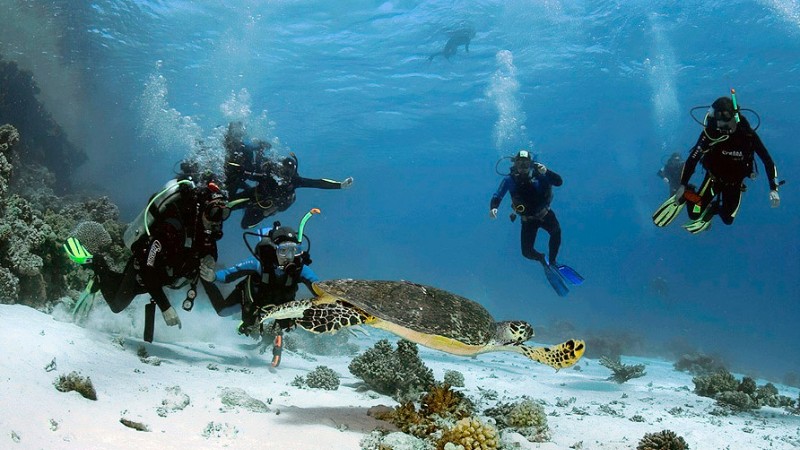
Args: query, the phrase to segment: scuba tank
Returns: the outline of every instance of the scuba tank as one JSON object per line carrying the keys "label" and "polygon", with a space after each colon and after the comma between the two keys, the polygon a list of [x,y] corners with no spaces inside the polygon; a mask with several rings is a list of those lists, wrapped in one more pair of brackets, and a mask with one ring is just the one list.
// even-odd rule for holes
{"label": "scuba tank", "polygon": [[170,179],[164,186],[162,190],[152,196],[146,207],[140,213],[129,225],[123,235],[123,240],[126,247],[131,250],[133,244],[145,234],[150,235],[149,228],[155,220],[157,215],[159,215],[165,211],[167,207],[181,196],[181,187],[185,185],[191,190],[195,187],[194,183],[190,180]]}

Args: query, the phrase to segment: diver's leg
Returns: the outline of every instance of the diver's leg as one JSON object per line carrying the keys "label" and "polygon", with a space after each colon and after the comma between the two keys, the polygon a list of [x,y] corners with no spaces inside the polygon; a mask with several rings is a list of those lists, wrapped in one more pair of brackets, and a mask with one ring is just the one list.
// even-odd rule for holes
{"label": "diver's leg", "polygon": [[721,202],[718,213],[722,221],[727,225],[732,225],[740,206],[742,194],[742,183],[726,185],[722,188],[720,195],[721,197]]}
{"label": "diver's leg", "polygon": [[710,207],[710,204],[713,199],[716,188],[713,179],[707,172],[706,175],[697,193],[701,198],[701,205],[698,207],[693,203],[687,200],[687,206],[686,208],[688,216],[691,220],[696,220],[701,216],[706,208]]}
{"label": "diver's leg", "polygon": [[561,243],[561,230],[559,222],[553,210],[551,208],[545,216],[542,222],[542,228],[549,233],[549,247],[548,260],[551,265],[556,264],[556,259]]}
{"label": "diver's leg", "polygon": [[133,299],[138,295],[146,292],[146,289],[140,285],[137,279],[137,271],[134,264],[134,257],[130,258],[123,272],[119,273],[115,272],[109,268],[103,257],[98,257],[92,262],[92,267],[94,271],[102,293],[112,312],[119,313],[129,306]]}
{"label": "diver's leg", "polygon": [[521,227],[520,238],[522,255],[526,258],[538,261],[543,261],[544,255],[536,251],[534,247],[540,223],[534,219],[521,216]]}

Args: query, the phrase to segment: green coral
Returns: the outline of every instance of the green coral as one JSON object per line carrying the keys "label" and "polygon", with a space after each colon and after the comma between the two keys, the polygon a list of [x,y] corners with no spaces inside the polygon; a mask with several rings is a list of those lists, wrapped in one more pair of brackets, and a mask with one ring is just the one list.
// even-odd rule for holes
{"label": "green coral", "polygon": [[542,405],[528,398],[525,398],[520,401],[512,403],[498,403],[495,407],[485,410],[484,414],[494,419],[499,430],[510,429],[521,434],[531,442],[546,442],[549,438],[549,430],[546,414]]}
{"label": "green coral", "polygon": [[456,387],[465,387],[465,382],[464,375],[460,372],[452,370],[446,370],[444,374],[443,381],[446,384]]}
{"label": "green coral", "polygon": [[340,377],[335,371],[325,366],[318,366],[311,372],[307,374],[305,381],[306,385],[311,388],[330,390],[337,390],[340,384]]}
{"label": "green coral", "polygon": [[379,393],[391,396],[399,402],[410,400],[415,400],[427,389],[435,384],[432,370],[424,365],[423,361],[419,358],[417,344],[404,340],[399,340],[395,351],[387,339],[382,339],[364,353],[355,357],[348,367],[353,375],[363,380],[369,388]]}
{"label": "green coral", "polygon": [[670,430],[663,430],[657,433],[648,433],[641,439],[636,448],[636,450],[688,450],[689,446],[682,437]]}

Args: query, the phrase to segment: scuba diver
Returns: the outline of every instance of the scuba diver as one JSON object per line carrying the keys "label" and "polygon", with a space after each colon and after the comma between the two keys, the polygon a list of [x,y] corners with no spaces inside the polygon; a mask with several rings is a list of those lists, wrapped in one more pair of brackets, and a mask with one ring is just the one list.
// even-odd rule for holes
{"label": "scuba diver", "polygon": [[[233,210],[244,209],[241,225],[242,229],[254,228],[265,218],[287,210],[296,200],[295,189],[300,188],[337,189],[346,189],[352,186],[353,178],[349,177],[340,182],[328,179],[313,179],[301,177],[298,173],[298,159],[294,154],[277,160],[266,156],[263,151],[272,147],[261,140],[259,145],[244,145],[241,136],[241,124],[236,125],[231,123],[225,142],[227,152],[225,169],[226,175],[226,185],[231,194],[231,206]],[[248,185],[248,181],[256,182],[255,186]]]}
{"label": "scuba diver", "polygon": [[[522,223],[520,237],[522,256],[540,262],[544,268],[546,277],[559,296],[565,296],[569,291],[567,283],[578,285],[583,282],[583,278],[573,269],[565,265],[559,265],[556,260],[561,242],[561,229],[557,218],[550,206],[553,197],[552,186],[561,186],[563,182],[561,176],[549,169],[543,164],[534,161],[529,151],[522,149],[512,159],[513,165],[509,174],[504,177],[490,201],[490,219],[496,219],[499,206],[507,192],[511,194],[513,212],[510,217],[513,222],[519,214]],[[536,251],[534,245],[540,227],[550,234],[547,259],[544,254]]]}
{"label": "scuba diver", "polygon": [[[742,194],[746,189],[744,178],[755,178],[757,169],[753,155],[758,155],[764,166],[770,191],[768,196],[772,208],[778,207],[780,203],[778,188],[785,182],[778,180],[777,169],[769,153],[756,133],[757,126],[753,129],[737,103],[735,90],[731,89],[731,96],[717,98],[706,113],[702,131],[683,168],[679,186],[675,194],[662,204],[652,217],[656,226],[666,226],[675,218],[685,204],[690,205],[687,210],[690,221],[682,226],[693,235],[707,230],[715,214],[727,225],[732,224],[739,209]],[[698,163],[701,163],[706,172],[699,189],[695,192],[688,183]]]}
{"label": "scuba diver", "polygon": [[227,193],[212,182],[197,188],[191,180],[170,180],[162,191],[152,196],[147,206],[125,232],[123,239],[132,253],[122,273],[113,271],[101,253],[91,254],[80,241],[92,242],[92,232],[79,226],[64,246],[68,256],[78,264],[83,264],[95,273],[89,287],[94,294],[99,289],[112,311],[117,314],[127,308],[137,295],[147,293],[152,300],[146,309],[145,340],[151,342],[155,304],[161,310],[165,323],[169,326],[181,326],[180,318],[164,292],[164,287],[176,289],[192,284],[186,298],[193,301],[198,280],[213,280],[215,264],[217,257],[217,242],[222,236],[222,225],[231,213],[227,205]]}
{"label": "scuba diver", "polygon": [[449,60],[450,57],[456,54],[459,46],[464,45],[466,53],[469,53],[469,44],[476,34],[475,28],[470,25],[466,25],[462,27],[449,32],[448,33],[449,37],[445,45],[441,51],[431,54],[428,58],[428,62],[432,61],[437,56],[442,56]]}
{"label": "scuba diver", "polygon": [[[280,364],[283,341],[283,330],[290,330],[294,325],[294,321],[290,319],[277,320],[266,329],[261,324],[263,317],[270,308],[294,300],[301,282],[313,293],[312,283],[320,280],[311,268],[310,243],[305,250],[301,249],[304,225],[311,215],[321,212],[315,208],[305,215],[297,231],[276,221],[271,228],[263,228],[257,232],[245,232],[244,237],[246,245],[253,256],[231,267],[217,271],[214,278],[219,282],[228,283],[244,277],[225,299],[215,286],[213,290],[206,286],[207,293],[218,315],[227,317],[241,310],[242,322],[237,330],[241,334],[253,337],[261,336],[265,333],[274,335],[272,367],[276,367]],[[259,242],[252,249],[247,240],[248,235],[259,237]]]}
{"label": "scuba diver", "polygon": [[670,196],[675,194],[680,185],[681,175],[683,168],[684,162],[681,156],[678,152],[673,152],[658,172],[656,175],[663,179],[664,183],[668,185],[670,192],[669,191]]}

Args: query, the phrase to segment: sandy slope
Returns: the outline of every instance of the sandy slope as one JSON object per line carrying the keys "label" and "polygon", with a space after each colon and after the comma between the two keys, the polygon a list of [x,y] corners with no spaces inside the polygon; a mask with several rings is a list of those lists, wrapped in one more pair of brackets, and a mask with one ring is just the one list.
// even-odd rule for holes
{"label": "sandy slope", "polygon": [[[157,366],[146,364],[136,355],[141,343],[136,327],[119,326],[130,318],[119,315],[96,329],[79,327],[26,307],[0,305],[0,337],[4,351],[0,363],[0,448],[159,448],[237,448],[358,449],[363,434],[383,424],[367,416],[366,409],[377,404],[395,405],[390,398],[354,389],[359,381],[348,372],[349,357],[314,357],[317,361],[287,352],[278,373],[269,372],[267,358],[252,350],[252,341],[234,335],[232,322],[199,313],[184,317],[184,330],[167,330],[157,323],[157,342],[145,345],[149,354],[163,361]],[[542,444],[527,444],[522,448],[567,449],[582,441],[582,449],[632,449],[645,433],[671,429],[684,437],[692,449],[787,449],[800,447],[800,417],[767,407],[754,414],[721,417],[708,414],[714,407],[714,401],[694,395],[690,375],[673,371],[669,362],[628,358],[624,362],[647,364],[647,376],[619,385],[604,380],[610,372],[592,359],[583,359],[578,370],[554,371],[513,354],[495,353],[469,360],[423,349],[420,354],[439,380],[447,369],[464,373],[467,393],[485,406],[493,405],[479,389],[496,391],[500,400],[510,400],[525,394],[546,401],[553,441]],[[298,375],[303,375],[319,365],[327,365],[342,376],[342,386],[336,391],[299,389],[289,384]],[[73,392],[59,393],[52,385],[57,376],[75,371],[90,377],[97,391],[98,401],[90,401]],[[240,388],[248,395],[267,404],[268,413],[223,405],[221,394],[232,388]],[[150,432],[140,432],[121,425],[121,417],[148,425]],[[370,330],[370,336],[362,338],[365,348],[383,335]],[[797,390],[779,386],[782,394],[797,398]],[[169,410],[186,397],[190,400],[184,409]],[[57,369],[49,372],[44,369],[55,357]],[[629,420],[639,414],[644,422]]]}

